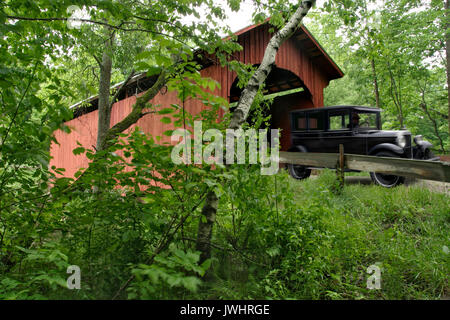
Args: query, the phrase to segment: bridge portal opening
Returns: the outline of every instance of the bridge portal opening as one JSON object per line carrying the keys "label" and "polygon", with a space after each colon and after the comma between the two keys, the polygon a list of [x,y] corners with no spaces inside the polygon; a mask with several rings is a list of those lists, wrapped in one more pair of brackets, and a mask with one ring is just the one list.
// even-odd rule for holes
{"label": "bridge portal opening", "polygon": [[[263,91],[266,101],[272,101],[268,108],[256,110],[251,109],[247,121],[251,125],[257,124],[260,128],[281,129],[281,135],[280,140],[281,146],[281,150],[286,151],[290,146],[290,124],[289,115],[291,111],[300,109],[313,108],[314,106],[310,92],[306,87],[301,79],[291,71],[284,69],[275,67],[271,72],[267,78],[265,87]],[[239,79],[236,77],[230,89],[229,101],[231,104],[231,111],[232,113],[235,109],[243,89],[238,86]],[[261,123],[257,120],[262,117],[268,120]]]}

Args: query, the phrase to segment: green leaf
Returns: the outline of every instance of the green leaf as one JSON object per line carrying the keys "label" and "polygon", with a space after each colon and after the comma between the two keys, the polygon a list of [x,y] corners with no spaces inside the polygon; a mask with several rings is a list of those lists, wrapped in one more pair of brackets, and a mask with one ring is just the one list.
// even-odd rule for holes
{"label": "green leaf", "polygon": [[162,133],[166,136],[172,136],[172,135],[174,131],[175,130],[167,130]]}
{"label": "green leaf", "polygon": [[171,118],[167,117],[163,117],[160,121],[164,123],[165,124],[170,124],[172,122]]}
{"label": "green leaf", "polygon": [[148,77],[159,74],[161,73],[161,69],[160,67],[152,66],[147,66],[147,73],[146,73]]}
{"label": "green leaf", "polygon": [[84,147],[78,147],[74,149],[73,152],[74,155],[78,155],[84,153],[86,151]]}
{"label": "green leaf", "polygon": [[161,115],[169,114],[174,112],[175,110],[173,108],[169,108],[169,107],[158,111],[157,113]]}

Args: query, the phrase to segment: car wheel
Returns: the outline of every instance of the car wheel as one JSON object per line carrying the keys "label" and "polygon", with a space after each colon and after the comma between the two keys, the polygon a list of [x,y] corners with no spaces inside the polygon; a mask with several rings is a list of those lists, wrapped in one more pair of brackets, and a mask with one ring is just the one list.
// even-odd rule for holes
{"label": "car wheel", "polygon": [[[378,173],[374,172],[370,172],[370,175],[373,182],[378,185],[388,188],[392,188],[399,185],[404,183],[405,179],[405,177],[393,175]],[[381,151],[377,153],[376,152],[375,156],[382,157],[398,157],[398,156],[391,152],[387,151]]]}
{"label": "car wheel", "polygon": [[288,164],[287,166],[290,176],[294,178],[295,179],[302,180],[308,178],[311,174],[311,169],[307,169],[307,167],[299,165],[292,164]]}

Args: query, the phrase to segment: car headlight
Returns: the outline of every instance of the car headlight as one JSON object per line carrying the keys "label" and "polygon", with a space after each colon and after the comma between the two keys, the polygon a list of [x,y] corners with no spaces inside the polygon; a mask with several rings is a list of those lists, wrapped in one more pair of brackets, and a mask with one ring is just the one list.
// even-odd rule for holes
{"label": "car headlight", "polygon": [[404,135],[401,135],[397,136],[397,144],[402,148],[404,148],[406,145],[406,137]]}

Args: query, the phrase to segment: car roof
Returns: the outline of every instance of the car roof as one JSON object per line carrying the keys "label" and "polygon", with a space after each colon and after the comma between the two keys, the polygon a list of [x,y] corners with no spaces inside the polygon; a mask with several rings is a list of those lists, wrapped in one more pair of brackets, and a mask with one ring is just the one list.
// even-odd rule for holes
{"label": "car roof", "polygon": [[295,113],[313,111],[321,111],[336,110],[349,109],[357,111],[381,112],[382,110],[378,108],[372,107],[361,106],[347,105],[343,105],[339,106],[333,106],[316,108],[300,109],[289,112],[291,113]]}

